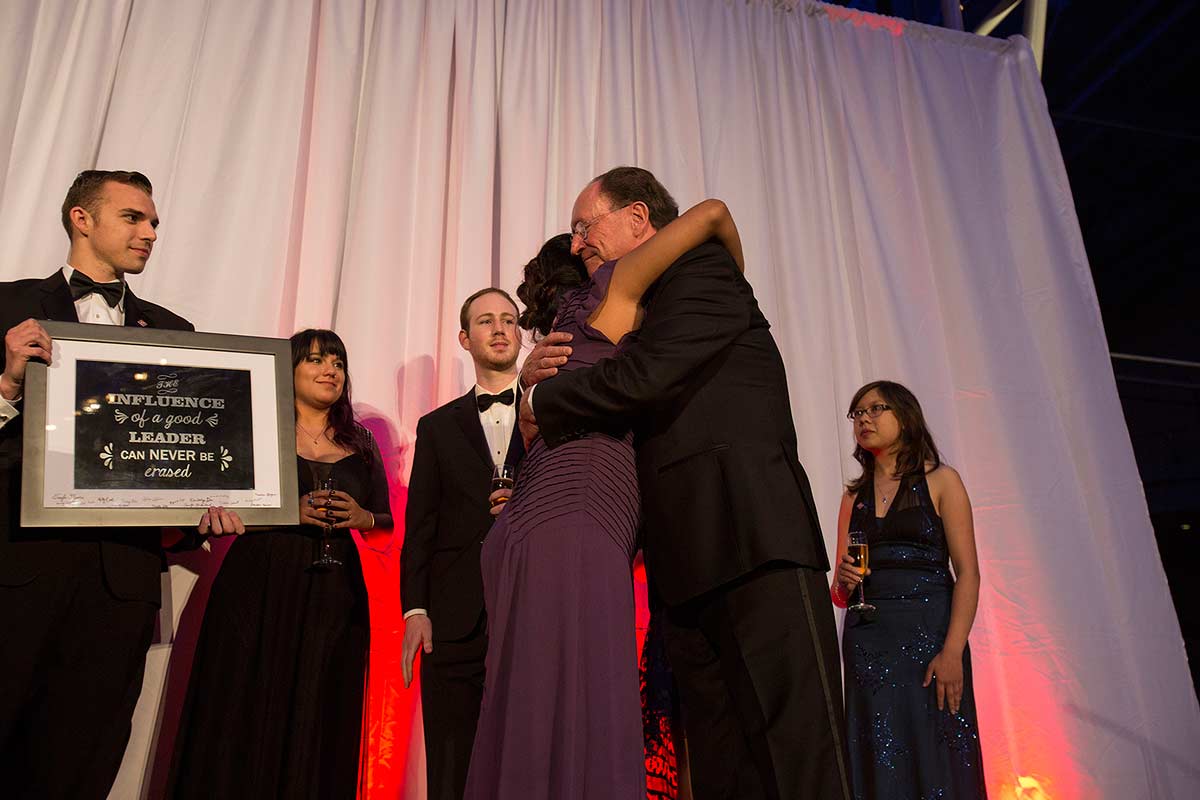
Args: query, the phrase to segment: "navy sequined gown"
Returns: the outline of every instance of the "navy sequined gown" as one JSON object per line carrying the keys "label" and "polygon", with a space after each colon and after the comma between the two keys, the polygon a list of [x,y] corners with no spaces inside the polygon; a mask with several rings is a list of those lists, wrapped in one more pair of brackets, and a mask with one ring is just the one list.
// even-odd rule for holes
{"label": "navy sequined gown", "polygon": [[903,479],[885,516],[876,518],[874,486],[869,480],[855,498],[849,529],[867,534],[871,574],[865,581],[866,599],[877,611],[847,613],[843,638],[847,733],[854,800],[967,800],[986,797],[973,687],[969,646],[964,649],[964,690],[958,714],[938,710],[935,686],[921,687],[927,666],[941,648],[948,629],[954,583],[943,525],[932,504],[926,477]]}
{"label": "navy sequined gown", "polygon": [[[489,635],[484,692],[464,796],[474,800],[646,800],[646,788],[636,647],[632,568],[640,506],[631,433],[617,438],[594,432],[550,450],[539,437],[527,451],[512,497],[486,537],[480,556]],[[573,352],[563,371],[587,366],[613,354],[616,347],[586,323],[602,298],[614,265],[611,261],[598,269],[588,284],[562,297],[554,329],[573,333]]]}

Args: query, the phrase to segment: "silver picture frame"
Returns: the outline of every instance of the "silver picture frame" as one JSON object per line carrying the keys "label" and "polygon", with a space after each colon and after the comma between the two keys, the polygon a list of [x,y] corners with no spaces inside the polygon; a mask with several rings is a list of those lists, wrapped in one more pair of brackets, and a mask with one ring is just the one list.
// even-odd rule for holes
{"label": "silver picture frame", "polygon": [[[282,526],[298,524],[298,495],[295,453],[293,378],[290,344],[287,339],[46,321],[41,323],[52,339],[51,365],[31,361],[27,367],[23,407],[24,413],[21,523],[23,527],[194,526],[205,508],[216,504],[236,511],[248,526]],[[209,375],[237,377],[237,409],[249,408],[251,422],[239,418],[236,430],[249,429],[249,465],[239,464],[241,485],[231,488],[162,486],[147,478],[145,486],[113,488],[78,488],[77,483],[92,454],[75,456],[76,425],[81,414],[76,382],[80,364],[113,366],[154,364],[159,387],[171,384],[163,379],[184,370]],[[133,432],[132,425],[120,429],[134,441],[171,441],[175,449],[147,451],[155,455],[166,453],[195,462],[197,449],[187,443],[205,442],[204,434]],[[109,402],[133,402],[134,394],[101,395]],[[123,424],[132,415],[114,405],[112,415]],[[96,454],[110,470],[114,455]],[[208,425],[217,426],[219,414],[209,412]],[[201,461],[212,462],[215,454],[201,451]],[[248,397],[242,396],[242,381],[249,385]],[[132,373],[145,381],[146,371]],[[187,472],[187,463],[173,472]],[[122,457],[139,452],[131,448]],[[197,420],[177,414],[176,419]]]}

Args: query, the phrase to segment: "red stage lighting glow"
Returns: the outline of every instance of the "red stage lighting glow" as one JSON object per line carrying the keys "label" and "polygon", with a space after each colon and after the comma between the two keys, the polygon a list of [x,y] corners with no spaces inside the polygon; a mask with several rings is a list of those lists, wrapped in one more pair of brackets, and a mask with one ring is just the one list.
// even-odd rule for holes
{"label": "red stage lighting glow", "polygon": [[832,19],[840,21],[848,21],[856,27],[866,27],[872,29],[885,29],[893,36],[898,37],[902,35],[907,24],[905,20],[868,13],[833,5],[824,5],[820,8]]}
{"label": "red stage lighting glow", "polygon": [[403,515],[407,493],[406,487],[392,486],[392,507],[397,519],[394,533],[356,537],[369,601],[371,626],[368,668],[364,706],[358,798],[406,798],[412,742],[419,718],[416,712],[419,695],[419,678],[407,690],[403,684],[401,658],[404,624],[399,592],[400,574],[399,556],[403,535]]}

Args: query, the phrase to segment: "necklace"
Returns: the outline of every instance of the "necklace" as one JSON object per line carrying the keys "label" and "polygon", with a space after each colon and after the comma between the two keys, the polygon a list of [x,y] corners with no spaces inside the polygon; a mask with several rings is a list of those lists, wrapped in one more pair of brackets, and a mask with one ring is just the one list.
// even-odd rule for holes
{"label": "necklace", "polygon": [[297,421],[296,422],[296,427],[306,435],[312,439],[312,442],[315,446],[330,427],[327,423],[321,430],[318,435],[313,436],[311,432]]}
{"label": "necklace", "polygon": [[899,486],[899,479],[892,478],[888,480],[895,480],[896,484],[892,489],[893,494],[889,495],[881,489],[881,504],[885,507],[894,496],[894,493]]}

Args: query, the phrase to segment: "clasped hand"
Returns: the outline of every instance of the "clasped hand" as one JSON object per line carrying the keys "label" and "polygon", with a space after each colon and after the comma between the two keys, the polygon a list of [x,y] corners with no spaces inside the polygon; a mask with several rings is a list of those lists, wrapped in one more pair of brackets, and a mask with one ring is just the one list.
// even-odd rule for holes
{"label": "clasped hand", "polygon": [[527,389],[546,379],[556,375],[559,367],[567,363],[568,358],[572,352],[572,348],[567,345],[573,338],[572,334],[564,332],[553,332],[540,339],[523,362],[520,378],[520,385]]}
{"label": "clasped hand", "polygon": [[[537,343],[524,362],[520,377],[520,385],[527,389],[546,379],[556,375],[559,367],[565,364],[572,351],[571,347],[566,344],[572,340],[573,335],[563,332],[552,332]],[[537,422],[527,392],[522,398],[518,414],[518,426],[527,449],[539,433]]]}
{"label": "clasped hand", "polygon": [[300,497],[300,523],[317,526],[329,526],[336,529],[343,528],[351,528],[362,531],[372,528],[372,515],[360,507],[353,497],[343,491],[336,490],[332,492],[314,491]]}

